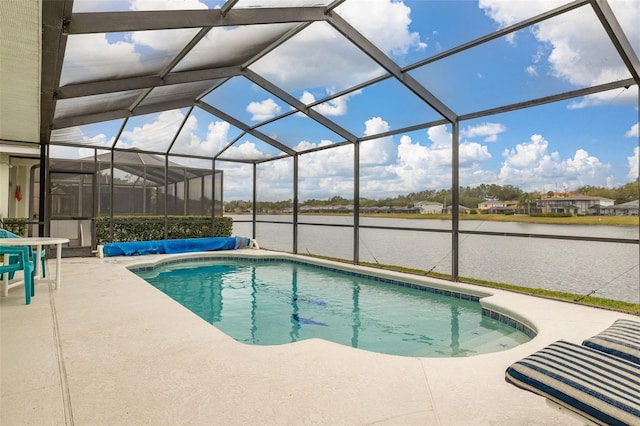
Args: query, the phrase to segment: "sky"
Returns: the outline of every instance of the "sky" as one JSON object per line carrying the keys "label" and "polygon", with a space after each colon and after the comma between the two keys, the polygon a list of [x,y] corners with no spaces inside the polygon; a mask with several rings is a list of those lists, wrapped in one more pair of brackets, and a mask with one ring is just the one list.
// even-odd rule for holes
{"label": "sky", "polygon": [[[585,185],[617,187],[638,178],[638,86],[633,86],[566,101],[460,122],[460,185],[473,187],[482,184],[514,185],[526,191],[570,191]],[[505,105],[631,77],[590,7],[586,6],[439,61],[412,69],[409,74],[458,116]],[[402,68],[568,2],[560,0],[403,0],[348,0],[334,11]],[[315,23],[249,66],[249,70],[285,90],[289,95],[307,105],[383,74],[383,69],[326,23]],[[432,189],[451,188],[452,126],[442,125],[361,142],[360,149],[360,196],[368,198],[383,198]],[[198,31],[185,29],[134,33],[69,35],[61,81],[65,84],[144,74],[163,67]],[[242,77],[234,77],[204,97],[203,101],[248,124],[296,151],[339,143],[346,139],[300,113],[272,122],[268,120],[293,110],[287,103]],[[315,110],[359,138],[443,119],[441,115],[393,78],[314,106]],[[225,149],[220,159],[269,159],[282,152],[249,135],[242,136],[238,128],[196,107],[183,125],[171,152],[211,156]],[[352,145],[299,156],[300,199],[353,198],[354,176]],[[293,27],[288,23],[267,26],[216,28],[177,66],[176,71],[228,65],[229,60],[240,58],[259,39],[266,46]],[[189,110],[179,109],[129,119],[116,147],[166,151]],[[195,9],[221,7],[222,1],[184,0],[134,0],[126,1],[74,0],[74,12],[126,10]],[[292,159],[263,162],[258,167],[258,199],[271,201],[292,199]],[[53,131],[52,141],[70,141],[91,147],[112,146],[122,120]],[[224,170],[224,200],[251,199],[251,165],[217,160],[216,166]],[[640,54],[640,3],[636,0],[609,0],[636,53]],[[312,5],[319,1],[305,0],[240,0],[235,7]],[[91,99],[58,100],[59,117],[91,107]],[[90,149],[52,149],[52,156],[79,157],[93,153]],[[198,84],[179,90],[198,94],[203,89]],[[156,95],[162,101],[178,94],[170,91]],[[117,106],[119,98],[105,99]]]}

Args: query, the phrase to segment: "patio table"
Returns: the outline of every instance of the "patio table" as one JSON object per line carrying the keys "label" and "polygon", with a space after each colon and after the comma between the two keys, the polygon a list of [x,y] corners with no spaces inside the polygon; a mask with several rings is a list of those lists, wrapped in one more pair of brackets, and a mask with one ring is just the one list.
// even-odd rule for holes
{"label": "patio table", "polygon": [[[4,238],[0,240],[0,245],[5,246],[35,246],[37,254],[34,260],[35,274],[35,280],[41,280],[40,261],[43,246],[56,245],[56,265],[55,288],[59,289],[61,285],[61,253],[62,245],[69,242],[69,238],[47,237],[21,237],[19,238]],[[9,289],[17,285],[23,284],[23,281],[10,284],[9,286],[8,274],[6,274],[3,281],[2,287],[2,295],[6,297]],[[8,263],[10,257],[4,256],[4,262]]]}

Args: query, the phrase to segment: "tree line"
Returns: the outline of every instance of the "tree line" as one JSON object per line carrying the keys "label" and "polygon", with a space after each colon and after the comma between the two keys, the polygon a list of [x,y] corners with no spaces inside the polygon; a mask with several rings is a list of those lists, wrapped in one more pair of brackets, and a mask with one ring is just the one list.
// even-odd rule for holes
{"label": "tree line", "polygon": [[[571,192],[556,193],[552,191],[544,192],[526,192],[515,186],[510,185],[483,184],[473,187],[468,186],[459,188],[459,197],[460,205],[473,209],[477,208],[478,204],[490,199],[506,201],[516,201],[520,205],[526,205],[540,199],[555,196],[564,196],[579,195],[608,198],[615,200],[615,205],[639,199],[639,191],[638,180],[615,188],[611,188],[592,186],[583,186]],[[405,207],[421,201],[429,201],[450,205],[452,198],[452,189],[445,189],[435,190],[431,189],[388,198],[376,199],[360,198],[360,207]],[[299,207],[307,206],[312,207],[351,205],[353,201],[340,196],[334,196],[327,199],[310,199],[300,203]],[[293,203],[291,199],[273,202],[265,201],[258,201],[257,206],[258,211],[283,211],[292,207]],[[225,211],[230,212],[251,210],[252,206],[251,201],[239,200],[225,202]]]}

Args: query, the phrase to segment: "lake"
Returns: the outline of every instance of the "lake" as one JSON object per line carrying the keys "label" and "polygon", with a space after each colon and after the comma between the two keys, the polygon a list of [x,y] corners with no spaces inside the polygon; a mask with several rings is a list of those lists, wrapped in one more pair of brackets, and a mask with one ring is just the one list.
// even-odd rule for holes
{"label": "lake", "polygon": [[[472,231],[605,238],[636,239],[636,244],[548,239],[523,237],[461,234],[459,238],[459,276],[536,288],[563,291],[636,303],[640,303],[640,287],[638,227],[562,225],[477,221],[460,221],[460,230]],[[360,222],[359,261],[401,266],[447,274],[451,273],[451,223],[446,220],[381,218],[361,217]],[[353,225],[353,218],[349,216],[299,216],[298,253],[332,257],[353,260],[353,228],[334,225]],[[255,237],[261,248],[291,252],[293,248],[293,232],[291,224],[277,223],[258,223]],[[234,222],[233,234],[251,237],[251,222]],[[273,215],[259,215],[258,220],[280,222],[291,221],[291,216]],[[231,216],[236,221],[252,220],[250,215]],[[366,226],[405,228],[410,230],[384,229],[368,229]]]}

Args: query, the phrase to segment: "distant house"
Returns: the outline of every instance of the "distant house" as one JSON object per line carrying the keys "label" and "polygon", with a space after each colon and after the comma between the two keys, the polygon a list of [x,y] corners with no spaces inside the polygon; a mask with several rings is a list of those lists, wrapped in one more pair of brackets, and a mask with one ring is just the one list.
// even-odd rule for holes
{"label": "distant house", "polygon": [[517,201],[487,200],[483,202],[478,204],[478,210],[480,213],[493,214],[512,214],[517,213]]}
{"label": "distant house", "polygon": [[[461,205],[459,205],[459,213],[462,214],[469,214],[471,213],[471,209],[465,206]],[[447,207],[443,209],[443,213],[451,214],[452,212],[452,206],[447,206]]]}
{"label": "distant house", "polygon": [[601,209],[601,214],[605,215],[616,216],[638,216],[639,212],[639,200],[635,200],[626,203],[622,203],[617,205],[608,206]]}
{"label": "distant house", "polygon": [[420,214],[441,214],[443,211],[443,204],[441,203],[426,201],[421,201],[413,204],[413,207],[418,208]]}
{"label": "distant house", "polygon": [[353,205],[336,205],[334,206],[301,206],[299,210],[301,214],[302,213],[352,213],[354,209]]}
{"label": "distant house", "polygon": [[421,212],[418,207],[411,205],[404,207],[393,207],[385,206],[379,207],[375,206],[369,207],[361,207],[359,211],[360,213],[369,214],[384,214],[382,213],[391,214],[417,214]]}
{"label": "distant house", "polygon": [[614,205],[614,200],[602,197],[595,197],[580,195],[575,196],[563,197],[552,197],[536,201],[536,209],[542,213],[570,213],[573,215],[595,215],[600,214],[603,209]]}
{"label": "distant house", "polygon": [[478,210],[483,211],[487,211],[491,209],[498,208],[506,208],[507,206],[507,202],[499,200],[486,200],[478,204]]}

